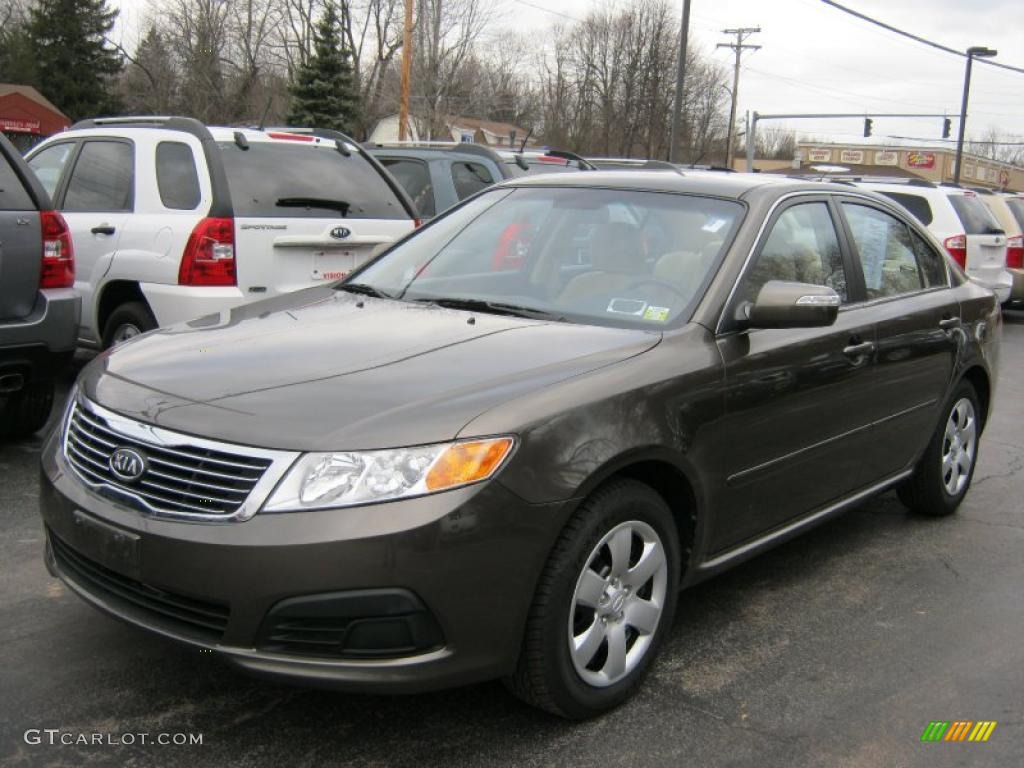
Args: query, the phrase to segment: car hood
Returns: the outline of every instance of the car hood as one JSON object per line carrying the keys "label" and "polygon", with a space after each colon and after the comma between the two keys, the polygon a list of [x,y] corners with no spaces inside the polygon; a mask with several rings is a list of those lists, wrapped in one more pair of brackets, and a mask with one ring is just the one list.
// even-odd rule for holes
{"label": "car hood", "polygon": [[636,356],[660,342],[660,333],[540,321],[357,296],[320,287],[248,305],[147,334],[97,358],[81,375],[85,396],[123,415],[170,429],[248,445],[295,450],[367,449],[451,440],[475,416],[521,394]]}

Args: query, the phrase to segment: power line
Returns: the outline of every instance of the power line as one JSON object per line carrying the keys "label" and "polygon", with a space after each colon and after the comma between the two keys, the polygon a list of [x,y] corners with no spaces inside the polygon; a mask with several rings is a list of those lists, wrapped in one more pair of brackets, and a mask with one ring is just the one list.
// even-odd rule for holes
{"label": "power line", "polygon": [[[840,4],[834,0],[820,0],[825,4],[862,20],[880,27],[899,35],[931,47],[964,58],[968,57],[966,53],[953,48],[922,37],[898,28]],[[1014,66],[986,59],[978,59],[983,63],[1004,69],[1024,74],[1024,68]]]}
{"label": "power line", "polygon": [[536,4],[532,3],[527,0],[512,0],[516,3],[525,6],[550,14],[564,18],[581,24],[583,20],[577,17]]}

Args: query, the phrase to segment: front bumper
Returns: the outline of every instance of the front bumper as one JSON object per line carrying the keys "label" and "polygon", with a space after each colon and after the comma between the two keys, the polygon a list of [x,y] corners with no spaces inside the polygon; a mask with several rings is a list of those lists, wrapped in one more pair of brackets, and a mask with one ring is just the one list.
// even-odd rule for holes
{"label": "front bumper", "polygon": [[[512,672],[518,655],[524,624],[540,570],[569,510],[569,504],[529,505],[496,482],[416,499],[333,511],[269,514],[260,513],[245,522],[204,523],[156,518],[92,493],[67,467],[54,435],[43,452],[40,503],[48,540],[46,565],[91,605],[132,624],[216,653],[246,670],[278,678],[357,691],[415,692],[492,679]],[[301,596],[407,593],[425,609],[439,632],[414,654],[357,659],[332,651],[319,655],[284,652],[266,641],[268,616]],[[208,617],[214,629],[174,618],[180,615]],[[97,578],[83,577],[84,569],[99,569]]]}

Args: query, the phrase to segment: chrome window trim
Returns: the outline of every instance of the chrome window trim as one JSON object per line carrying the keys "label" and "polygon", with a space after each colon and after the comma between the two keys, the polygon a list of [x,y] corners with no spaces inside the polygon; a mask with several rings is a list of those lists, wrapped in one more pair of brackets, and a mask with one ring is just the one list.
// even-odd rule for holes
{"label": "chrome window trim", "polygon": [[[934,246],[934,236],[928,231],[923,232],[889,201],[881,200],[858,191],[831,190],[801,190],[788,193],[778,198],[767,211],[755,236],[741,268],[720,311],[715,327],[715,337],[726,335],[723,327],[729,307],[732,303],[739,286],[749,267],[751,261],[760,244],[768,225],[772,220],[778,208],[784,203],[798,197],[828,198],[841,206],[843,197],[857,198],[885,209]],[[933,291],[953,288],[948,260],[943,258],[947,284],[940,286],[931,286],[916,292],[858,302],[843,303],[839,310],[867,307],[883,302],[914,296]],[[940,254],[945,250],[940,246]]]}
{"label": "chrome window trim", "polygon": [[[241,522],[252,518],[260,509],[265,501],[299,456],[300,452],[275,450],[240,445],[202,438],[139,422],[113,412],[89,400],[77,393],[70,398],[62,429],[61,454],[63,461],[75,478],[93,490],[105,488],[115,493],[132,498],[150,514],[163,518],[200,522]],[[177,446],[213,450],[246,458],[269,459],[270,464],[238,509],[230,514],[208,514],[170,510],[155,507],[144,498],[122,487],[106,483],[95,483],[85,478],[74,467],[68,457],[68,436],[75,408],[81,408],[105,420],[111,428],[129,438],[158,448],[172,450]]]}

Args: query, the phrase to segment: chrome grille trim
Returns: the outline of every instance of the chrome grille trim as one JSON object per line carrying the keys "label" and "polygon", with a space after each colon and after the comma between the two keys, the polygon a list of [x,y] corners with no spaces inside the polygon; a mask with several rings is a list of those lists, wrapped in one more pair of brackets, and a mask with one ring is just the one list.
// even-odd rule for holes
{"label": "chrome grille trim", "polygon": [[[136,421],[117,414],[79,395],[71,400],[62,431],[62,455],[67,465],[77,477],[100,495],[113,493],[131,506],[154,515],[197,521],[220,522],[247,520],[253,516],[298,456],[299,452],[281,451],[244,446],[196,437]],[[146,454],[147,467],[141,478],[131,484],[121,481],[109,469],[110,454],[119,447],[137,448]]]}

